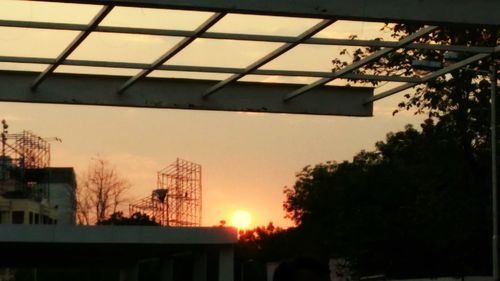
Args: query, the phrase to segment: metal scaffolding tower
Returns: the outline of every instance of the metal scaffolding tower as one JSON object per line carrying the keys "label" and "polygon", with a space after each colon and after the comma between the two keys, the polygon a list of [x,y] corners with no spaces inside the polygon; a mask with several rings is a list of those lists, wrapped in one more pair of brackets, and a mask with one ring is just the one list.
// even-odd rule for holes
{"label": "metal scaffolding tower", "polygon": [[50,163],[50,144],[44,139],[28,131],[22,131],[24,132],[13,134],[2,134],[2,158],[9,159],[11,160],[13,165],[22,169],[32,169],[49,167]]}
{"label": "metal scaffolding tower", "polygon": [[151,196],[144,198],[129,206],[130,215],[137,212],[146,214],[153,218],[163,226],[201,226],[201,220],[202,200],[201,165],[184,160],[178,158],[175,162],[158,172],[157,177],[157,189],[153,190]]}
{"label": "metal scaffolding tower", "polygon": [[39,182],[41,178],[45,176],[43,171],[50,166],[50,145],[48,140],[34,134],[29,131],[23,131],[20,133],[9,133],[6,121],[2,119],[0,167],[0,195],[26,198],[30,198],[39,201],[48,197],[48,186]]}

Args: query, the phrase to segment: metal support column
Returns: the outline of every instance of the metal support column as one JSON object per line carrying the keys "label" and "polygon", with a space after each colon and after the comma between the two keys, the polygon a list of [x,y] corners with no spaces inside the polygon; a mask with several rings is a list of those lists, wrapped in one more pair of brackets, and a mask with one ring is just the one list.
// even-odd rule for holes
{"label": "metal support column", "polygon": [[163,281],[173,281],[174,279],[174,260],[171,258],[167,258],[169,259],[161,259],[160,262],[160,280]]}
{"label": "metal support column", "polygon": [[120,281],[138,281],[139,273],[139,266],[137,262],[133,263],[135,264],[128,265],[120,269]]}
{"label": "metal support column", "polygon": [[234,251],[233,246],[224,246],[226,247],[221,247],[219,251],[219,274],[218,281],[233,281],[234,279]]}
{"label": "metal support column", "polygon": [[496,71],[495,57],[493,54],[491,61],[490,70],[491,92],[491,138],[492,178],[492,221],[493,225],[492,234],[492,259],[493,277],[493,281],[499,281],[498,251],[498,223],[497,196],[498,198],[497,189],[497,158],[496,154],[497,150],[496,125],[496,80],[497,82]]}
{"label": "metal support column", "polygon": [[199,252],[194,254],[193,275],[193,280],[196,281],[207,281],[207,253],[205,252]]}

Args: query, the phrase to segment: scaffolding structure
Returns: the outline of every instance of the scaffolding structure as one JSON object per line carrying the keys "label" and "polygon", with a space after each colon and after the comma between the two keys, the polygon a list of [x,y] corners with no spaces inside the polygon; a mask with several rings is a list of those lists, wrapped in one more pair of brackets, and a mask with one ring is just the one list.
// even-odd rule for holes
{"label": "scaffolding structure", "polygon": [[153,190],[151,196],[144,198],[129,206],[130,215],[139,212],[147,215],[153,218],[163,226],[201,226],[202,196],[202,186],[201,165],[177,158],[175,162],[158,172],[157,177],[157,189]]}
{"label": "scaffolding structure", "polygon": [[44,139],[28,131],[22,131],[24,132],[13,134],[8,134],[2,133],[2,159],[9,159],[13,165],[21,169],[38,169],[50,167],[50,144]]}
{"label": "scaffolding structure", "polygon": [[48,196],[48,189],[46,184],[39,184],[40,178],[44,176],[43,169],[50,167],[50,145],[48,141],[36,135],[29,131],[11,134],[8,131],[8,125],[3,119],[2,121],[0,167],[0,195],[21,198],[30,198],[36,201],[41,201]]}

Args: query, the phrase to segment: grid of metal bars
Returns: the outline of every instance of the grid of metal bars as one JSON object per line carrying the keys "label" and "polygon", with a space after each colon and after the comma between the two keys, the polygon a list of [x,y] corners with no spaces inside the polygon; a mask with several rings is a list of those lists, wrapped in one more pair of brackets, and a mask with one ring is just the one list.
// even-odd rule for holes
{"label": "grid of metal bars", "polygon": [[5,140],[2,144],[2,158],[8,157],[16,167],[23,169],[38,169],[50,167],[50,144],[44,139],[28,131],[24,131],[20,133],[7,134]]}
{"label": "grid of metal bars", "polygon": [[[6,133],[2,133],[2,138],[1,142],[2,150],[0,160],[0,194],[7,191],[12,192],[21,192],[22,196],[33,199],[39,202],[44,198],[48,198],[48,183],[39,182],[40,177],[43,173],[42,170],[50,166],[50,143],[44,139],[28,131],[10,134]],[[14,189],[5,188],[5,183],[9,187],[9,182]]]}
{"label": "grid of metal bars", "polygon": [[153,218],[163,226],[200,226],[202,221],[202,169],[201,165],[184,160],[178,158],[175,162],[158,172],[157,177],[157,189],[153,190],[152,196],[142,199],[135,203],[130,205],[129,210],[131,214],[138,212],[146,214]]}
{"label": "grid of metal bars", "polygon": [[[102,26],[100,24],[112,10],[114,6],[103,6],[88,25],[56,23],[44,23],[24,21],[0,20],[0,26],[65,30],[77,30],[81,32],[55,60],[51,59],[0,56],[0,62],[33,63],[51,64],[48,68],[39,75],[31,85],[31,89],[35,92],[59,65],[68,65],[142,69],[139,73],[128,80],[117,89],[117,94],[121,94],[152,72],[156,70],[168,70],[194,72],[223,73],[232,74],[229,78],[219,82],[207,89],[203,95],[205,99],[215,94],[221,89],[249,74],[258,75],[267,75],[317,77],[321,79],[293,91],[283,97],[283,104],[335,79],[340,78],[379,81],[402,82],[407,83],[366,99],[365,103],[370,103],[425,82],[459,68],[487,57],[500,51],[500,46],[492,47],[476,47],[449,45],[438,45],[414,43],[414,41],[436,30],[438,26],[425,26],[415,33],[397,42],[386,42],[374,40],[351,40],[341,39],[311,38],[317,33],[334,23],[336,19],[326,19],[295,37],[212,32],[206,31],[217,23],[227,14],[222,12],[215,13],[196,29],[191,31]],[[133,34],[164,35],[185,37],[151,64],[80,60],[71,60],[67,59],[92,32],[124,33]],[[280,42],[284,44],[265,56],[244,68],[210,67],[174,65],[165,64],[173,57],[187,47],[197,38],[225,39],[267,42]],[[340,45],[353,46],[380,47],[381,49],[369,56],[362,59],[335,72],[296,71],[279,69],[275,70],[259,69],[264,65],[301,44]],[[474,55],[423,77],[411,77],[368,75],[354,73],[360,68],[400,48],[442,50],[466,52]]]}

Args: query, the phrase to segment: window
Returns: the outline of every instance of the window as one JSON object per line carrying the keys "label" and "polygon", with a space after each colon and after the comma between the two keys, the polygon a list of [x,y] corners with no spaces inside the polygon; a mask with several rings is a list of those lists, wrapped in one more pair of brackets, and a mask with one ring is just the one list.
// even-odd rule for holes
{"label": "window", "polygon": [[33,217],[33,212],[29,212],[29,224],[33,224],[34,216]]}
{"label": "window", "polygon": [[40,218],[39,214],[35,214],[35,224],[39,224]]}
{"label": "window", "polygon": [[12,224],[23,224],[24,222],[24,211],[13,211],[12,214]]}

